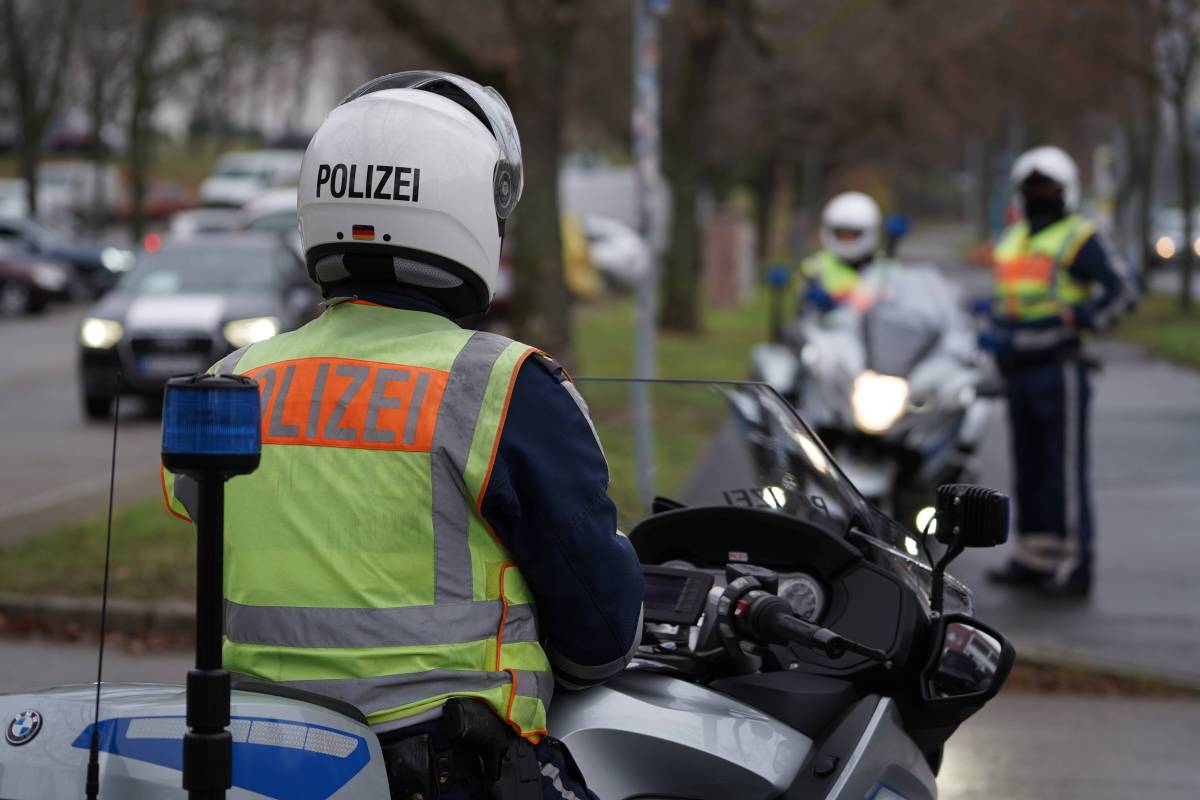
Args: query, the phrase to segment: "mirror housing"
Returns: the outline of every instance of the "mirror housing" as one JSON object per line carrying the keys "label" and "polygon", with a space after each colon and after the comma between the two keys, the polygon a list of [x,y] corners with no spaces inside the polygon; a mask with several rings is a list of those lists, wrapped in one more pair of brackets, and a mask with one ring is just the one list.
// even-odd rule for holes
{"label": "mirror housing", "polygon": [[937,710],[975,710],[995,696],[1004,685],[1015,661],[1015,649],[1001,634],[970,616],[959,614],[949,614],[939,617],[933,640],[935,644],[928,663],[920,674],[920,691],[923,704]]}
{"label": "mirror housing", "polygon": [[977,548],[996,546],[1007,542],[1009,523],[1009,497],[998,491],[968,484],[944,484],[938,488],[936,505],[938,522],[936,539],[944,545]]}

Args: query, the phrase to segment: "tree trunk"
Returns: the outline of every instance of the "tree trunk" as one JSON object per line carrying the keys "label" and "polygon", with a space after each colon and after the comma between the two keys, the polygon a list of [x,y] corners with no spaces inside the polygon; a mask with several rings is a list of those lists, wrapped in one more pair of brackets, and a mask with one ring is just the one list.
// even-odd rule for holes
{"label": "tree trunk", "polygon": [[1180,198],[1183,215],[1183,242],[1181,248],[1181,284],[1180,307],[1183,312],[1190,312],[1192,305],[1192,273],[1195,260],[1193,214],[1193,185],[1191,149],[1188,134],[1186,99],[1187,93],[1181,90],[1173,99],[1179,164]]}
{"label": "tree trunk", "polygon": [[28,208],[28,216],[35,219],[38,215],[38,183],[37,178],[41,157],[41,138],[45,127],[37,126],[21,125],[21,139],[19,147],[20,173],[26,184],[26,196]]}
{"label": "tree trunk", "polygon": [[149,120],[155,89],[154,60],[158,42],[162,13],[162,0],[147,0],[143,7],[132,73],[133,89],[129,121],[130,233],[133,241],[139,241],[144,234],[145,224],[144,206],[146,193],[146,174],[150,158],[150,132]]}
{"label": "tree trunk", "polygon": [[670,105],[663,142],[663,167],[671,186],[673,203],[669,244],[664,264],[659,321],[662,329],[689,332],[701,329],[702,265],[699,225],[697,219],[697,199],[701,183],[701,155],[707,136],[703,123],[710,98],[717,58],[725,33],[727,12],[725,5],[705,2],[692,9],[685,20],[686,38],[678,74],[678,88]]}
{"label": "tree trunk", "polygon": [[1131,187],[1136,197],[1136,204],[1133,233],[1135,237],[1137,262],[1134,266],[1140,283],[1144,283],[1152,251],[1153,224],[1152,215],[1154,198],[1156,145],[1159,134],[1159,116],[1157,95],[1147,92],[1144,112],[1129,125]]}
{"label": "tree trunk", "polygon": [[529,46],[521,47],[510,77],[514,116],[520,132],[524,164],[524,189],[515,224],[513,247],[514,279],[513,316],[514,336],[551,352],[562,361],[576,367],[571,350],[571,303],[563,273],[563,256],[559,212],[558,174],[561,155],[567,58],[575,31],[575,9],[557,0],[544,9],[540,3],[512,3],[511,14],[516,35]]}
{"label": "tree trunk", "polygon": [[93,184],[88,217],[89,228],[96,235],[102,230],[106,215],[104,210],[105,192],[104,170],[107,160],[107,152],[101,137],[104,119],[105,93],[104,89],[105,73],[104,69],[93,64],[92,69],[89,103],[91,147],[90,151],[93,173]]}

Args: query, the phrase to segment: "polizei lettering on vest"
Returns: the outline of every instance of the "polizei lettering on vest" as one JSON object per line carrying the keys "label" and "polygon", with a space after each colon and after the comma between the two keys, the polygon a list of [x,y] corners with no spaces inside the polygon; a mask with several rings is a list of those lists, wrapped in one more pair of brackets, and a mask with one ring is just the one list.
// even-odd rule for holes
{"label": "polizei lettering on vest", "polygon": [[430,452],[439,407],[448,379],[448,372],[420,367],[336,358],[305,358],[271,364],[248,371],[247,375],[258,381],[262,398],[263,444],[296,445]]}
{"label": "polizei lettering on vest", "polygon": [[318,164],[316,179],[315,196],[320,198],[324,189],[326,196],[336,198],[364,198],[419,203],[421,168],[407,166],[374,164],[362,165],[338,163],[334,164]]}

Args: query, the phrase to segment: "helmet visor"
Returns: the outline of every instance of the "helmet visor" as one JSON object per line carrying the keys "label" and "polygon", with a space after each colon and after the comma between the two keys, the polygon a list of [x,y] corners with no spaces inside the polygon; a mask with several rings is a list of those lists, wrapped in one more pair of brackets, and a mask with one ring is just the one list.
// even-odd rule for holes
{"label": "helmet visor", "polygon": [[447,97],[467,109],[492,133],[500,148],[500,158],[495,177],[495,196],[497,215],[502,219],[506,218],[517,205],[523,190],[523,173],[521,147],[518,132],[510,109],[503,97],[493,88],[452,73],[429,70],[410,70],[378,77],[364,84],[345,97],[339,105],[344,104],[373,92],[390,89],[416,89],[428,91]]}

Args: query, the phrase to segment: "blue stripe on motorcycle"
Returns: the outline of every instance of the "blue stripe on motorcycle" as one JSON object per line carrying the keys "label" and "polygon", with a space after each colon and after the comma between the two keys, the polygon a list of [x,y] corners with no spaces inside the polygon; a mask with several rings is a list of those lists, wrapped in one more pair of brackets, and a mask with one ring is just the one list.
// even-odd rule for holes
{"label": "blue stripe on motorcycle", "polygon": [[[300,722],[257,717],[233,717],[230,728],[234,735],[232,786],[277,799],[322,800],[334,794],[359,773],[369,761],[369,748],[364,737],[328,727]],[[131,717],[102,720],[99,725],[99,751],[182,771],[182,736],[187,724],[182,715],[159,717]],[[89,749],[93,726],[89,724],[73,743],[74,748]],[[135,734],[130,736],[131,723]]]}

